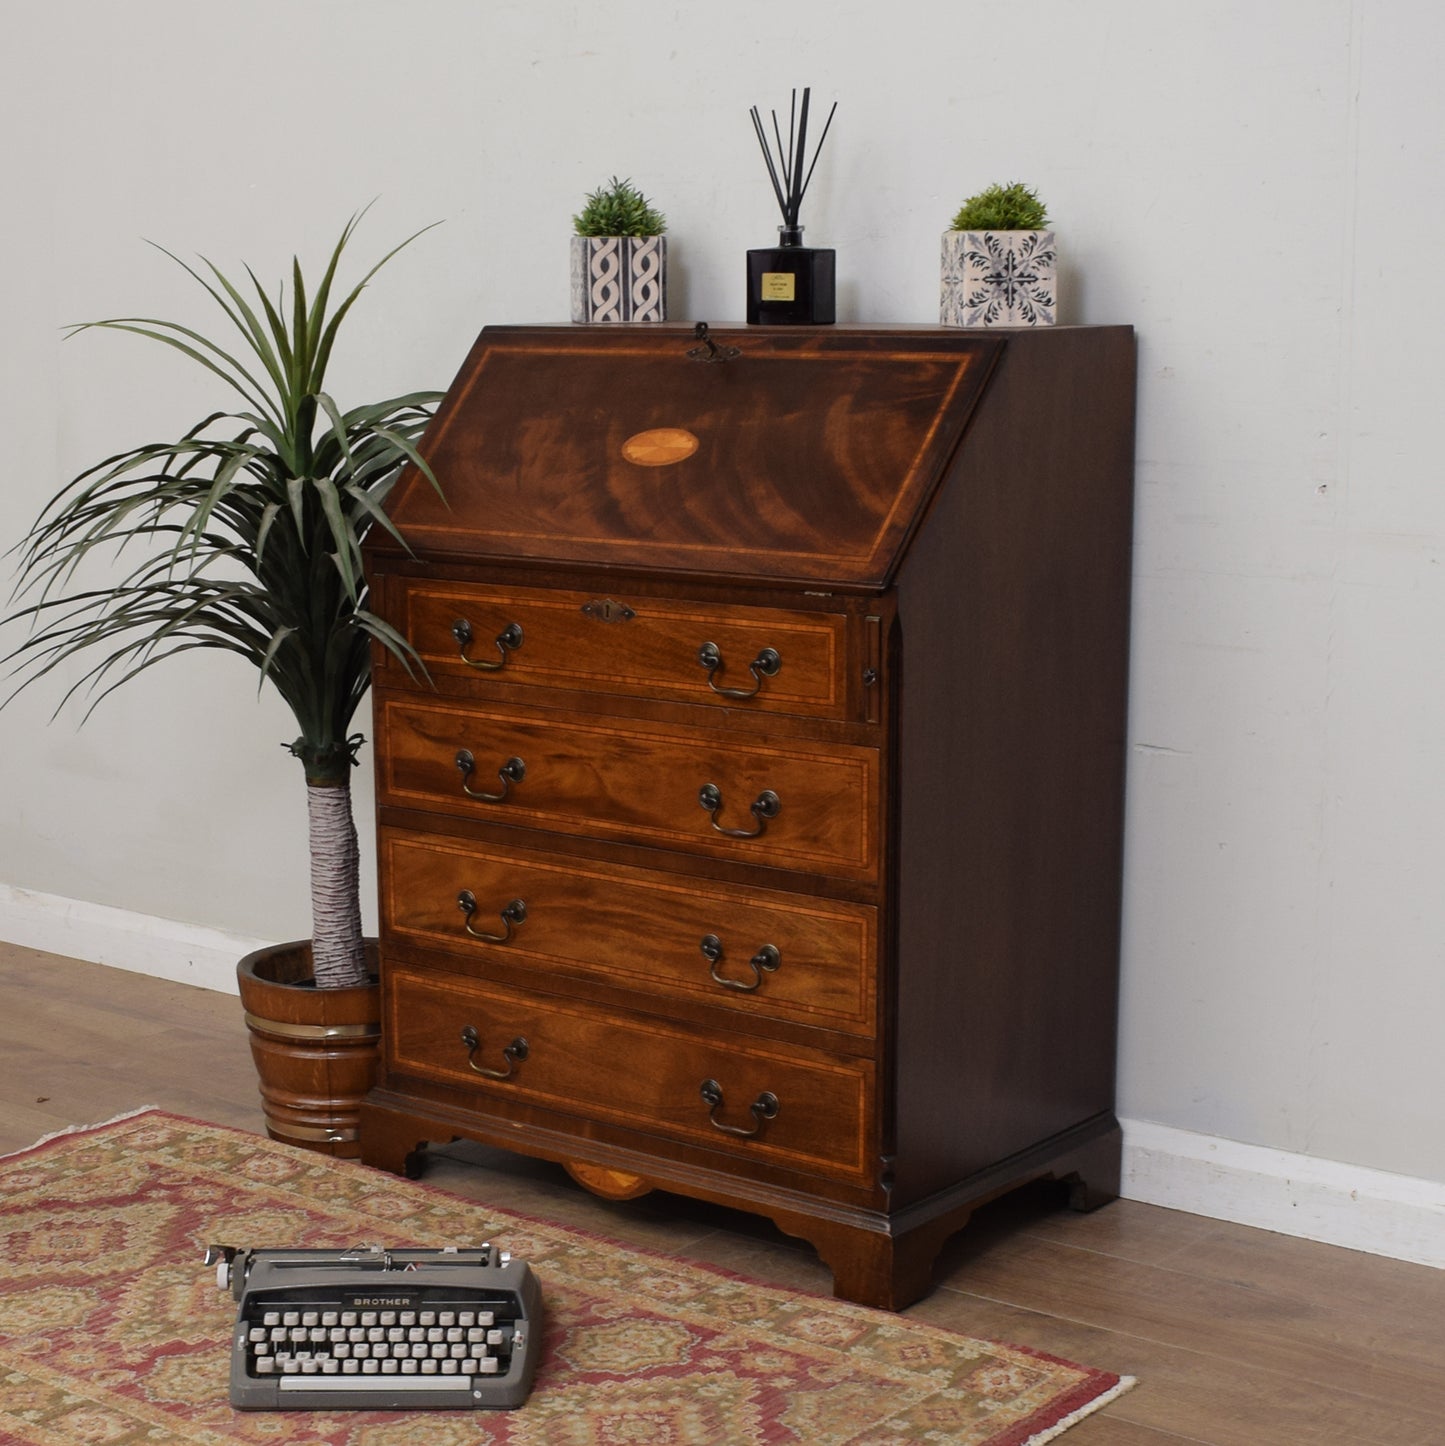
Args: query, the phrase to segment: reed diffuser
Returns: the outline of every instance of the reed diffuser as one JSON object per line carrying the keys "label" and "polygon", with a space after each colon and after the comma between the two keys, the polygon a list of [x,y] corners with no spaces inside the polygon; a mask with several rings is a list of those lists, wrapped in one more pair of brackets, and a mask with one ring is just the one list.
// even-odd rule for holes
{"label": "reed diffuser", "polygon": [[757,106],[749,111],[783,220],[777,246],[747,251],[747,323],[752,324],[832,324],[835,320],[835,251],[803,246],[800,209],[836,109],[836,101],[829,112],[810,163],[806,160],[811,88],[803,88],[800,107],[797,90],[793,90],[786,146],[776,110],[771,113],[776,159]]}

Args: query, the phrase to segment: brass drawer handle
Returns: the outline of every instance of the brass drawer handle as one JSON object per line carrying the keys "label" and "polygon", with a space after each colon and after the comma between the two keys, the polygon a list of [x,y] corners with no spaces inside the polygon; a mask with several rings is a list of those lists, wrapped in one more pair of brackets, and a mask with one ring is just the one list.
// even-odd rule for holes
{"label": "brass drawer handle", "polygon": [[517,1036],[501,1051],[507,1063],[505,1070],[488,1069],[475,1064],[474,1056],[480,1045],[480,1038],[475,1026],[468,1025],[461,1030],[461,1043],[468,1048],[467,1064],[475,1072],[490,1079],[503,1080],[511,1078],[518,1063],[527,1059],[529,1052],[529,1044],[523,1036]]}
{"label": "brass drawer handle", "polygon": [[453,625],[451,631],[453,637],[459,646],[461,660],[472,668],[485,671],[494,671],[502,669],[508,661],[508,653],[521,647],[524,640],[521,625],[512,621],[493,639],[501,657],[496,661],[479,660],[467,657],[467,650],[473,639],[473,630],[468,619],[458,619]]}
{"label": "brass drawer handle", "polygon": [[464,925],[467,933],[478,940],[491,943],[506,943],[512,938],[514,926],[521,926],[527,919],[527,906],[523,899],[514,899],[499,912],[504,924],[504,931],[499,934],[486,933],[474,928],[472,924],[472,917],[478,906],[476,898],[472,891],[464,889],[458,894],[457,905],[465,916]]}
{"label": "brass drawer handle", "polygon": [[782,661],[778,652],[770,647],[762,649],[747,669],[755,679],[752,689],[742,689],[719,686],[715,678],[724,665],[721,650],[713,642],[704,642],[697,652],[697,662],[707,673],[707,682],[712,691],[721,696],[737,699],[751,698],[759,693],[765,679],[776,676],[781,669]]}
{"label": "brass drawer handle", "polygon": [[476,766],[473,754],[468,749],[460,749],[455,756],[455,763],[462,775],[462,791],[468,796],[479,801],[500,802],[507,798],[511,784],[522,782],[525,777],[526,767],[524,760],[519,757],[509,758],[497,771],[502,784],[500,791],[493,793],[471,789],[468,781]]}
{"label": "brass drawer handle", "polygon": [[723,802],[720,790],[713,783],[706,783],[699,791],[698,800],[701,807],[709,813],[711,827],[717,832],[727,837],[744,839],[760,837],[764,832],[768,821],[778,815],[781,805],[778,795],[769,789],[762,792],[749,807],[757,822],[757,828],[750,830],[725,827],[717,822],[716,815],[721,808]]}
{"label": "brass drawer handle", "polygon": [[762,983],[762,971],[777,972],[781,962],[780,951],[772,944],[765,944],[747,961],[752,971],[751,981],[726,977],[718,972],[718,965],[722,960],[724,952],[722,942],[716,934],[708,934],[701,939],[700,947],[703,954],[711,964],[710,973],[713,980],[727,988],[744,992],[756,991]]}
{"label": "brass drawer handle", "polygon": [[778,1116],[780,1104],[776,1096],[770,1092],[762,1092],[749,1108],[755,1122],[752,1129],[725,1124],[716,1117],[718,1109],[724,1104],[723,1090],[715,1079],[705,1079],[700,1086],[701,1097],[709,1106],[709,1123],[720,1132],[740,1138],[753,1138],[761,1133],[766,1123]]}

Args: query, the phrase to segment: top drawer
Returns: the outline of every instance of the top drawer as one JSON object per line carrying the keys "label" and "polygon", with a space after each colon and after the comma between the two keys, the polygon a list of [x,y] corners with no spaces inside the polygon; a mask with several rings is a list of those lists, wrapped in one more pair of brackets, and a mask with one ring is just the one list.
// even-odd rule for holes
{"label": "top drawer", "polygon": [[[388,619],[415,647],[435,680],[495,678],[532,687],[603,692],[829,718],[846,717],[847,618],[845,614],[609,594],[546,590],[401,578],[393,582]],[[381,665],[401,685],[405,670],[389,654]]]}

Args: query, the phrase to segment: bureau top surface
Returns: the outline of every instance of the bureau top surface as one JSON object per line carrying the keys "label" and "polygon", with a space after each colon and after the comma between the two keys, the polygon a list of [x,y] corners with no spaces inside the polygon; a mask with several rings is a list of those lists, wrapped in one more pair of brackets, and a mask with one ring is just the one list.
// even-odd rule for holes
{"label": "bureau top surface", "polygon": [[445,497],[412,469],[400,484],[389,513],[419,555],[609,566],[692,574],[860,586],[884,586],[956,449],[1005,340],[959,332],[720,327],[710,338],[727,360],[712,360],[689,326],[664,326],[488,328],[479,337],[420,446]]}

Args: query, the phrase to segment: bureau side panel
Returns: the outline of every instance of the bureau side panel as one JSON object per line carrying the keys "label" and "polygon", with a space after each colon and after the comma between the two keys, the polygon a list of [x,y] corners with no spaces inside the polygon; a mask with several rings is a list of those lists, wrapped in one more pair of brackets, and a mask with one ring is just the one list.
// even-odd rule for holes
{"label": "bureau side panel", "polygon": [[937,500],[899,574],[897,788],[895,875],[895,1208],[936,1194],[1113,1108],[1114,1090],[1131,552],[1135,350],[1128,327],[1012,335]]}

